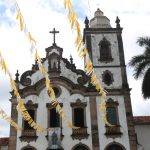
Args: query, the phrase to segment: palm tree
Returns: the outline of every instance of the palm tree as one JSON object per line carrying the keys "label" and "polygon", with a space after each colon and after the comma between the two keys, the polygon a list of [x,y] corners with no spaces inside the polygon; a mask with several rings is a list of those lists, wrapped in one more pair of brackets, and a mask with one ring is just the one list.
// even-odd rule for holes
{"label": "palm tree", "polygon": [[143,77],[142,86],[142,94],[144,99],[150,98],[150,37],[139,37],[137,41],[137,44],[142,47],[144,47],[144,52],[143,54],[132,57],[132,58],[129,62],[129,66],[133,67],[134,68],[134,72],[133,75],[135,79],[140,79],[138,78]]}

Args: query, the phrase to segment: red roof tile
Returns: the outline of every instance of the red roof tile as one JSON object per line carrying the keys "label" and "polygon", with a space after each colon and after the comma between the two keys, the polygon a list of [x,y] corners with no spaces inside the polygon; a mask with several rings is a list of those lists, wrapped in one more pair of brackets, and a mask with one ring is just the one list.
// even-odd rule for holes
{"label": "red roof tile", "polygon": [[142,124],[150,124],[150,116],[134,116],[134,121],[135,125]]}
{"label": "red roof tile", "polygon": [[7,146],[9,143],[9,138],[7,137],[5,138],[0,138],[0,146]]}

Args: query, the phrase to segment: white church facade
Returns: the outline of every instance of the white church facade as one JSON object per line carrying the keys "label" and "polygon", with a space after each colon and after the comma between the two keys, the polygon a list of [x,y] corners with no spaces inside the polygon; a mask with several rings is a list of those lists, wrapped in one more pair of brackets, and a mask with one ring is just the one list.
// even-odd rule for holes
{"label": "white church facade", "polygon": [[[124,57],[124,53],[122,37],[122,29],[120,26],[120,21],[118,16],[116,20],[116,28],[112,28],[108,18],[104,16],[102,11],[98,9],[94,14],[94,18],[89,21],[87,18],[85,19],[84,40],[93,64],[97,76],[100,80],[103,87],[108,91],[106,103],[107,107],[107,120],[115,126],[108,126],[102,121],[101,112],[99,108],[100,102],[101,102],[99,94],[96,92],[95,87],[91,85],[89,78],[84,71],[76,68],[71,57],[70,61],[62,57],[63,49],[54,42],[50,47],[46,48],[46,57],[41,60],[48,74],[54,89],[57,98],[65,113],[75,126],[80,126],[80,129],[74,129],[68,128],[65,122],[60,118],[52,104],[51,104],[45,84],[45,79],[38,67],[37,62],[33,65],[31,70],[26,71],[19,77],[18,71],[16,75],[16,83],[20,94],[28,111],[35,122],[45,128],[51,128],[51,131],[38,132],[29,126],[27,122],[23,120],[21,115],[17,112],[16,107],[17,106],[16,99],[12,93],[11,100],[11,118],[23,127],[23,131],[17,131],[12,127],[10,127],[10,133],[8,150],[13,150],[76,150],[140,150],[137,141],[137,137],[135,131],[135,124],[132,112],[130,93],[130,89],[127,82],[126,67]],[[55,30],[52,32],[55,34]]]}

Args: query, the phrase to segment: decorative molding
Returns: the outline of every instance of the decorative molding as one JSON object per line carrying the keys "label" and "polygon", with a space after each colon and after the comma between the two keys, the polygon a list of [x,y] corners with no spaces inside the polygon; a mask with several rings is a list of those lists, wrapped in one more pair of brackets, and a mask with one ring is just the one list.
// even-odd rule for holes
{"label": "decorative molding", "polygon": [[111,126],[105,126],[106,130],[106,134],[105,132],[106,137],[113,138],[117,138],[122,136],[122,132],[120,130],[120,125],[115,125]]}
{"label": "decorative molding", "polygon": [[[78,93],[86,94],[86,91],[90,91],[90,88],[83,86],[84,85],[75,84],[70,80],[65,77],[61,76],[57,77],[55,77],[51,78],[51,83],[53,86],[53,83],[62,85],[66,87],[70,92],[71,94],[77,91],[78,91]],[[39,96],[39,95],[41,91],[42,90],[46,87],[45,83],[45,79],[44,78],[42,79],[33,85],[31,86],[29,86],[19,90],[19,92],[22,98],[24,98],[30,95],[35,95]]]}
{"label": "decorative molding", "polygon": [[28,77],[31,77],[34,72],[35,74],[35,71],[31,70],[29,70],[25,72],[21,75],[20,82],[23,86],[27,86],[31,85],[31,79]]}
{"label": "decorative molding", "polygon": [[33,104],[32,100],[28,100],[28,101],[25,105],[26,108],[32,110],[30,109],[35,110],[38,108],[38,104],[36,103],[37,104]]}
{"label": "decorative molding", "polygon": [[80,140],[85,139],[87,139],[89,135],[87,132],[87,127],[81,127],[78,129],[72,129],[72,135],[71,136],[73,140],[76,139]]}
{"label": "decorative molding", "polygon": [[22,141],[20,142],[25,142],[29,143],[33,141],[36,141],[38,137],[36,134],[36,130],[32,129],[34,130],[23,130],[22,133],[22,135],[18,138]]}
{"label": "decorative molding", "polygon": [[[54,104],[53,106],[52,103],[46,103],[46,107],[49,109],[55,108]],[[60,106],[63,107],[63,103],[59,103]]]}
{"label": "decorative molding", "polygon": [[89,77],[87,76],[83,70],[78,69],[77,70],[75,65],[70,63],[68,60],[69,59],[62,58],[63,62],[65,63],[67,68],[70,69],[70,70],[78,75],[82,75],[79,77],[78,77],[77,81],[79,85],[83,85],[87,83],[89,81]]}
{"label": "decorative molding", "polygon": [[71,107],[75,108],[76,107],[85,108],[87,106],[87,102],[83,102],[79,99],[77,99],[75,103],[71,103],[71,105],[70,103]]}
{"label": "decorative molding", "polygon": [[[102,82],[103,82],[108,86],[110,86],[114,81],[113,75],[109,70],[105,70],[102,75]],[[106,79],[108,78],[108,75],[110,79]]]}

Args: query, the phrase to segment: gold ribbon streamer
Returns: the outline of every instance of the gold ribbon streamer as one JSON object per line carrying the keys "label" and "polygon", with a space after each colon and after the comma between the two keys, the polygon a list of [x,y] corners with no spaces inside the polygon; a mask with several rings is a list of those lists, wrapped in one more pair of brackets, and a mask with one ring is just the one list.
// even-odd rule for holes
{"label": "gold ribbon streamer", "polygon": [[[16,0],[14,0],[14,1],[16,8],[17,15],[16,19],[20,19],[20,30],[25,32],[25,34],[27,37],[31,45],[32,49],[36,50],[35,51],[35,60],[39,61],[38,62],[39,69],[40,71],[44,76],[46,80],[46,85],[49,95],[50,100],[51,100],[53,105],[56,107],[56,111],[58,112],[60,116],[68,125],[68,127],[74,128],[78,128],[72,125],[72,124],[67,117],[64,112],[55,96],[55,94],[51,84],[50,81],[48,74],[45,69],[43,65],[42,66],[42,62],[37,50],[37,43],[36,41],[28,30],[23,18],[23,14],[22,16],[20,9]],[[74,12],[70,18],[70,23],[71,21],[72,27],[73,27],[75,23],[74,20],[77,16],[75,12]],[[72,5],[70,0],[67,0],[66,2],[67,6],[71,13],[71,11]],[[33,53],[32,50],[31,53]]]}
{"label": "gold ribbon streamer", "polygon": [[101,101],[100,108],[100,109],[102,113],[102,119],[105,123],[106,124],[110,126],[110,124],[107,120],[106,114],[106,101],[105,103],[106,97],[106,93],[101,86],[101,85],[98,80],[96,76],[96,74],[93,67],[92,63],[87,50],[83,41],[83,38],[81,34],[80,26],[77,15],[74,10],[71,0],[64,0],[64,8],[67,9],[68,13],[68,15],[69,21],[71,25],[71,29],[76,30],[76,33],[75,44],[77,47],[77,52],[78,52],[81,59],[86,58],[85,65],[86,66],[85,69],[86,74],[90,76],[91,78],[91,83],[95,86],[97,91],[99,92]]}
{"label": "gold ribbon streamer", "polygon": [[[22,115],[24,119],[28,122],[29,125],[35,129],[35,130],[43,132],[42,131],[50,130],[48,129],[42,128],[42,127],[35,123],[28,112],[23,103],[23,101],[20,96],[16,86],[16,84],[12,77],[12,76],[7,67],[5,61],[2,56],[0,51],[0,59],[2,70],[4,70],[5,74],[9,74],[8,75],[10,79],[10,84],[15,96],[16,96],[16,97],[18,104],[17,108]],[[6,118],[4,119],[8,119],[10,118]],[[12,122],[13,124],[15,123],[13,122]]]}
{"label": "gold ribbon streamer", "polygon": [[22,128],[17,125],[17,123],[12,120],[11,117],[10,117],[6,114],[2,108],[0,108],[0,115],[2,118],[3,119],[8,122],[9,122],[11,126],[12,126],[17,130],[22,130]]}

